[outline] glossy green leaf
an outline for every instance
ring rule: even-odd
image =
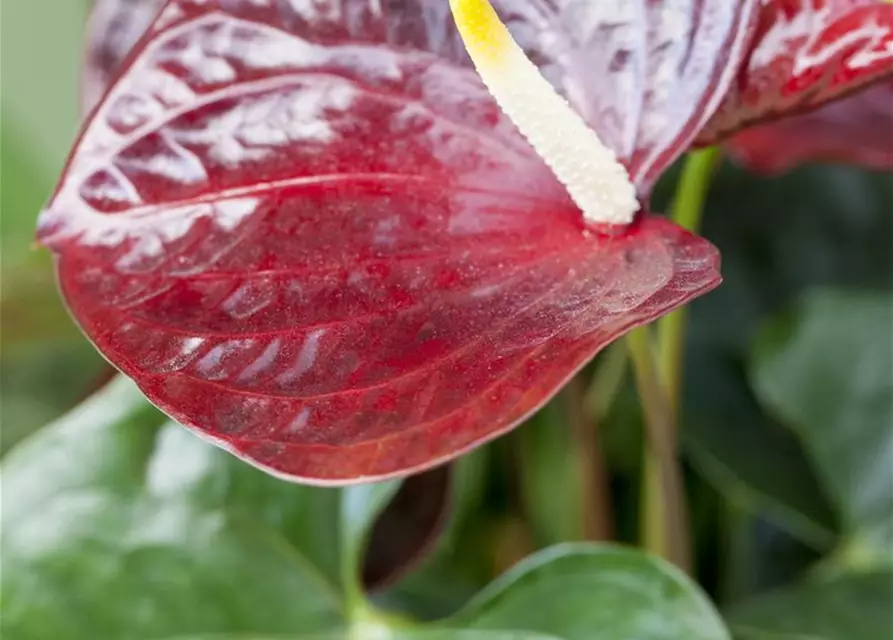
[[[792,316],[786,315],[777,319],[764,332],[757,350],[753,370],[754,385],[763,403],[795,430],[812,456],[823,480],[839,509],[850,545],[856,547],[863,556],[872,552],[889,560],[893,558],[893,366],[893,350],[889,345],[893,329],[893,297],[889,294],[817,290],[807,297]]]
[[[743,366],[716,357],[699,346],[694,346],[692,360],[699,373],[697,384],[692,385],[687,399],[685,427],[681,437],[684,452],[701,474],[737,506],[753,513],[763,513],[805,542],[818,549],[828,549],[833,543],[837,526],[835,517],[812,465],[790,431],[762,411],[749,388]]]
[[[294,634],[336,629],[340,622],[339,599],[315,567],[283,533],[282,526],[299,512],[309,516],[306,501],[309,489],[283,484],[231,458],[175,425],[165,424],[162,416],[148,405],[129,381],[118,379],[80,408],[34,436],[8,455],[3,467],[2,578],[4,635],[17,640],[93,639],[140,640],[215,633]]]
[[[893,626],[893,573],[883,572],[846,574],[789,588],[765,595],[743,604],[732,610],[729,615],[730,625],[738,640],[880,640],[890,637]]]
[[[811,567],[821,560],[821,553],[807,546],[773,521],[753,515],[731,503],[727,503],[721,515],[718,545],[722,556],[722,564],[718,572],[717,598],[720,602],[729,603],[739,602],[770,590],[786,586],[802,579],[805,567]]]
[[[527,558],[491,585],[447,623],[454,627],[481,629],[509,629],[550,634],[565,640],[726,640],[729,636],[723,622],[699,588],[683,574],[669,564],[636,551],[610,546],[577,543],[556,546]]]

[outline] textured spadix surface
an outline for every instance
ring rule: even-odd
[[[169,415],[259,466],[289,478],[321,483],[342,483],[408,472],[448,459],[512,427],[547,399],[605,343],[718,284],[717,255],[710,245],[657,218],[644,216],[633,225],[606,235],[583,226],[580,213],[551,174],[502,114],[471,70],[430,52],[393,44],[402,27],[371,1],[302,5],[278,2],[182,0],[170,3],[86,126],[57,191],[40,220],[39,239],[57,254],[60,286],[74,316],[100,350]]]

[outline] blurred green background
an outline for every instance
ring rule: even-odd
[[[77,130],[79,117],[78,78],[85,18],[88,6],[87,0],[3,0],[0,16],[0,97],[3,112],[0,116],[0,255],[2,259],[2,285],[0,289],[0,388],[2,407],[2,451],[6,450],[23,435],[54,418],[89,391],[102,374],[103,363],[71,323],[56,293],[49,255],[32,244],[36,215],[49,195]]]

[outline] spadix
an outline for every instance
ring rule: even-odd
[[[518,46],[487,0],[449,0],[458,29],[473,62],[484,83],[502,110],[506,113],[564,186],[589,223],[629,224],[639,207],[634,187],[624,166],[618,162],[614,153],[551,86]]]

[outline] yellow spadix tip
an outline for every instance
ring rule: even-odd
[[[536,67],[524,54],[487,0],[450,0],[451,10],[466,48],[481,78],[496,101],[564,186],[587,220],[594,223],[623,224],[631,222],[639,207],[634,187],[624,166],[618,162],[613,152],[541,75]]]

